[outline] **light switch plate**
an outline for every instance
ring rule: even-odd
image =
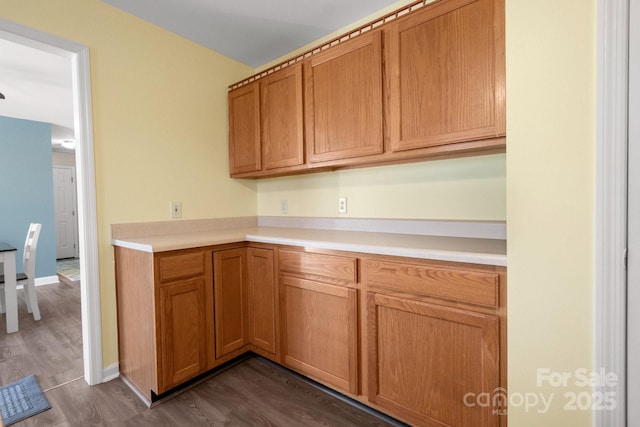
[[[182,214],[182,209],[181,202],[176,201],[172,201],[170,204],[170,218],[174,219],[181,218]]]

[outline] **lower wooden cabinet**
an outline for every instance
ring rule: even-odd
[[[247,306],[248,302],[247,289],[247,259],[246,248],[233,249],[213,252],[213,261],[215,312],[215,348],[216,360],[243,348],[248,342],[248,311]]]
[[[278,295],[275,277],[274,255],[272,249],[252,248],[244,247],[213,252],[213,264],[215,312],[215,353],[217,362],[227,360],[250,349],[277,362],[277,329],[278,321],[277,317]]]
[[[293,277],[283,276],[281,280],[283,305],[282,316],[284,327],[284,363],[291,368],[340,390],[354,394],[358,393],[358,363],[357,290]]]
[[[160,308],[159,312],[160,334],[162,342],[160,349],[162,367],[161,374],[160,390],[164,391],[180,384],[189,379],[194,377],[208,369],[207,346],[209,329],[207,325],[207,298],[206,281],[202,278],[196,278],[159,286],[159,294]]]
[[[120,373],[150,403],[159,395],[247,351],[253,351],[412,425],[436,426],[506,426],[506,407],[473,405],[479,393],[506,395],[506,268],[385,256],[370,256],[323,250],[316,251],[275,245],[238,243],[223,246],[172,251],[154,254],[120,247],[115,248]]]
[[[492,414],[492,407],[476,405],[473,396],[496,390],[499,386],[499,322],[496,316],[374,293],[369,293],[367,297],[368,307],[368,348],[369,384],[368,397],[370,401],[406,420],[418,425],[475,426],[497,426],[499,417]]]
[[[115,247],[119,357],[120,374],[130,383],[149,404],[159,395],[214,367],[213,346],[213,295],[211,265],[207,260],[206,251],[202,249],[192,249],[154,254],[120,247]]]
[[[277,351],[278,329],[278,295],[274,261],[274,249],[248,248],[248,293],[249,305],[248,322],[249,326],[248,337],[253,350],[268,358],[274,360],[279,352]]]

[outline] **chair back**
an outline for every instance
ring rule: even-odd
[[[35,271],[36,253],[38,240],[41,229],[41,224],[37,223],[31,223],[29,227],[25,243],[23,255],[23,266],[24,272],[29,279],[35,280]]]

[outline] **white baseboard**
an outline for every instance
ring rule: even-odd
[[[35,286],[40,286],[45,285],[54,284],[59,282],[59,279],[57,275],[52,275],[54,276],[48,276],[37,278],[35,280]]]
[[[117,362],[113,364],[106,367],[103,367],[102,377],[102,381],[103,383],[108,382],[119,377],[119,365]]]

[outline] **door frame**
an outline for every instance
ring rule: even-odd
[[[69,60],[71,65],[73,97],[74,125],[77,143],[76,154],[76,170],[77,178],[79,247],[81,272],[81,308],[84,372],[84,379],[91,386],[105,381],[103,372],[99,270],[97,219],[95,188],[94,146],[92,120],[89,50],[86,46],[0,18],[0,38],[58,55]]]
[[[74,217],[73,226],[74,257],[79,258],[78,226],[77,205],[77,195],[76,174],[76,170],[75,166],[56,165],[54,164],[52,169],[70,169],[73,182],[72,189],[73,187],[73,210],[76,211],[73,216]],[[54,201],[56,197],[57,197],[54,193]],[[57,229],[57,221],[55,226]],[[56,249],[57,252],[57,246]]]
[[[597,0],[597,61],[596,76],[597,84],[596,117],[595,237],[594,264],[594,358],[593,371],[599,373],[601,369],[617,375],[617,383],[607,387],[594,387],[593,393],[614,393],[616,405],[613,410],[592,410],[593,425],[604,427],[622,427],[626,425],[627,398],[626,391],[627,372],[626,365],[626,271],[625,262],[627,243],[627,158],[628,136],[628,90],[629,0]]]
[[[637,215],[640,210],[640,171],[630,165],[640,165],[640,123],[629,118],[628,137],[628,195],[628,240],[627,327],[627,421],[628,425],[636,425],[640,423],[640,219]],[[629,116],[635,118],[640,117],[640,0],[630,0],[629,7]],[[635,211],[636,215],[630,213]]]

